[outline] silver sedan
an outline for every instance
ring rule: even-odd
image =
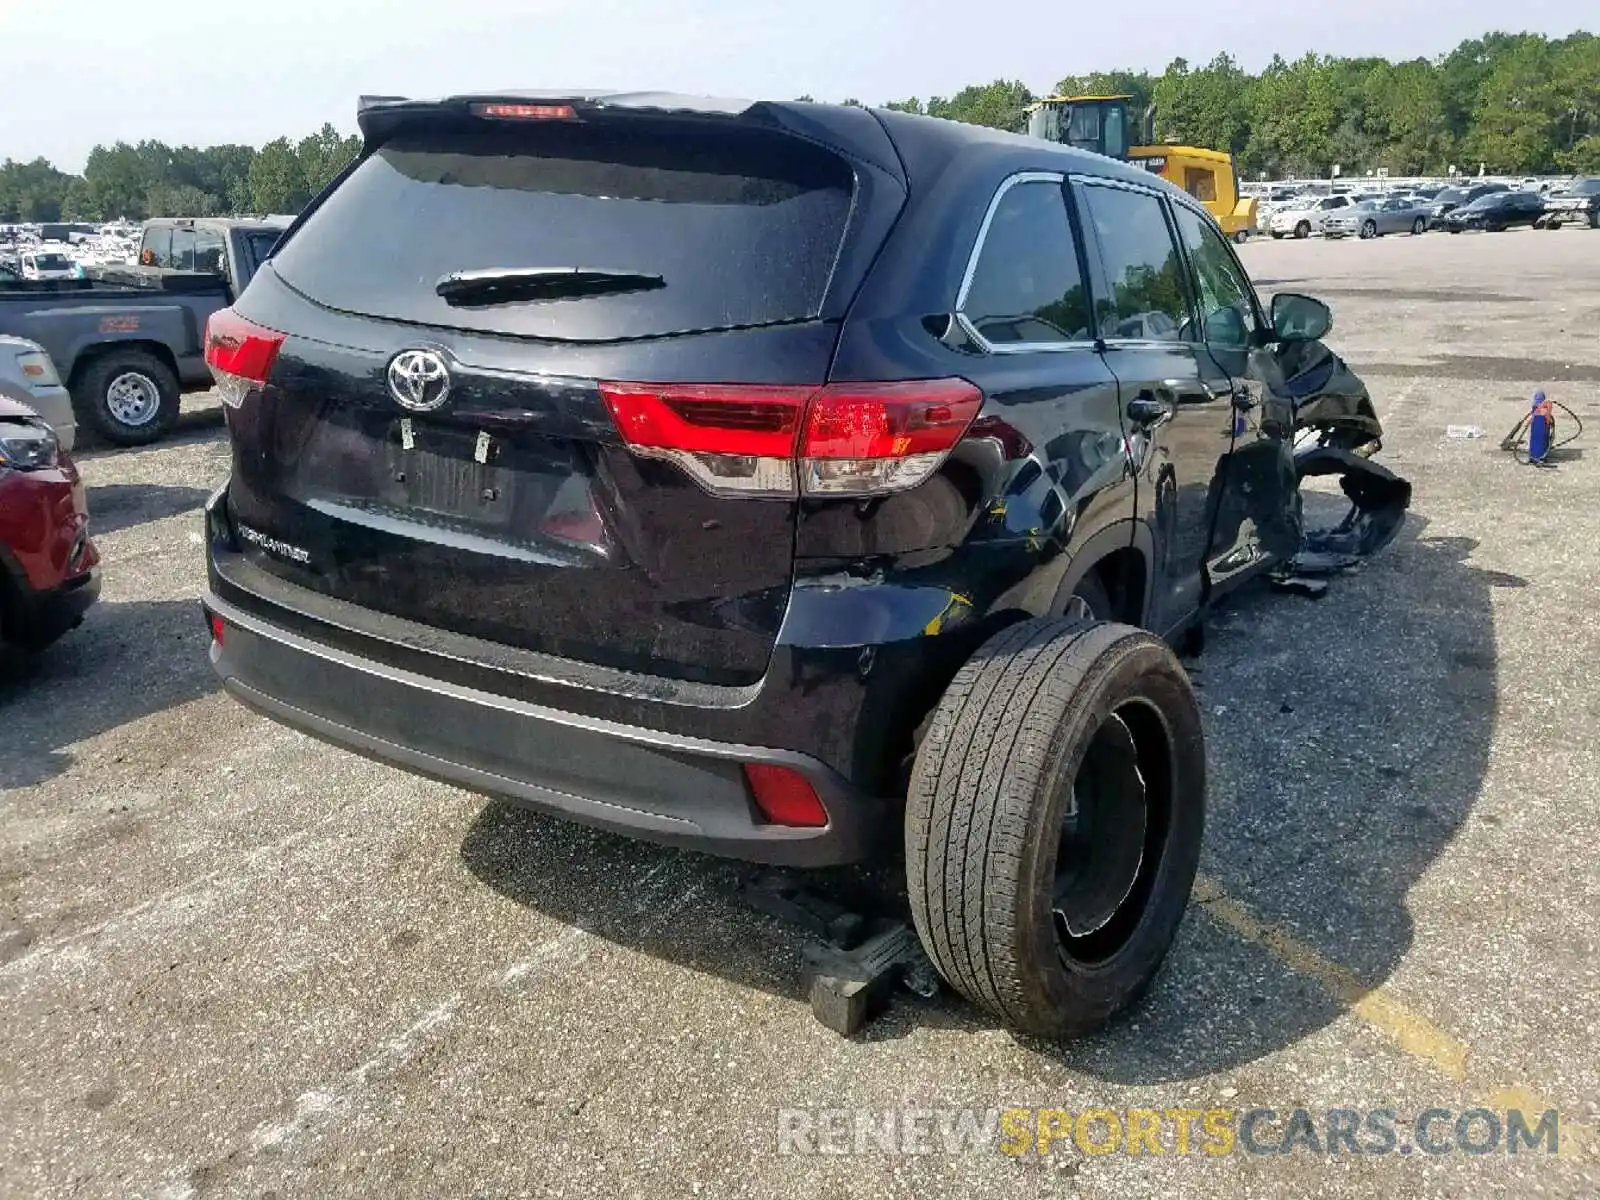
[[[1331,238],[1350,236],[1371,238],[1390,233],[1408,232],[1421,235],[1426,229],[1428,221],[1426,210],[1414,199],[1402,197],[1370,199],[1328,216],[1324,223],[1324,236]]]
[[[0,398],[8,398],[29,406],[54,429],[61,449],[70,451],[75,443],[75,416],[70,395],[59,379],[54,365],[47,352],[35,342],[0,334]]]

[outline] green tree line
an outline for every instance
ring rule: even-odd
[[[1233,152],[1245,177],[1327,176],[1335,164],[1349,174],[1384,168],[1395,174],[1444,174],[1451,165],[1475,175],[1481,162],[1490,173],[1600,172],[1600,38],[1585,32],[1554,40],[1535,34],[1492,33],[1465,41],[1442,58],[1393,62],[1380,58],[1338,58],[1309,53],[1291,62],[1276,56],[1258,75],[1245,71],[1226,53],[1199,67],[1177,58],[1161,74],[1123,69],[1062,78],[1054,94],[1131,94],[1136,114],[1155,104],[1157,138]],[[1036,97],[1021,81],[999,80],[965,88],[952,96],[896,101],[887,107],[1012,130],[1025,127],[1025,109]]]
[[[93,221],[170,216],[203,216],[251,212],[260,214],[297,212],[359,152],[360,139],[327,126],[297,142],[282,137],[259,148],[233,144],[208,147],[172,146],[153,140],[94,147],[81,176],[64,173],[42,158],[26,163],[7,160],[0,166],[0,221]]]
[[[1136,112],[1155,104],[1157,138],[1232,151],[1245,177],[1326,176],[1336,163],[1349,175],[1385,167],[1394,174],[1443,174],[1451,164],[1470,175],[1482,164],[1492,173],[1600,172],[1600,37],[1585,32],[1554,40],[1538,34],[1492,33],[1468,40],[1437,59],[1338,58],[1310,53],[1290,62],[1276,56],[1259,74],[1245,71],[1225,52],[1198,68],[1179,57],[1161,73],[1120,69],[1062,78],[1053,90],[1060,94],[1131,94]],[[284,137],[262,146],[171,147],[154,140],[94,147],[82,175],[65,174],[44,160],[0,163],[0,221],[99,220],[247,212],[295,213],[359,151],[359,140],[326,126],[296,142]],[[893,101],[887,107],[1004,129],[1021,130],[1034,93],[1021,81],[997,80],[942,97]]]

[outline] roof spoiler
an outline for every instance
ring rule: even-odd
[[[616,92],[594,89],[569,90],[505,90],[428,99],[393,96],[364,95],[358,99],[357,121],[364,138],[370,143],[381,140],[408,117],[429,114],[469,116],[488,106],[534,109],[570,108],[577,116],[625,113],[725,117],[742,117],[761,105],[748,100],[686,95],[663,92]]]
[[[383,95],[360,96],[356,119],[368,153],[390,138],[397,130],[417,119],[448,117],[490,120],[516,120],[519,114],[481,111],[493,108],[538,110],[571,109],[571,113],[531,112],[521,119],[576,119],[639,116],[753,121],[849,155],[880,169],[904,185],[904,166],[877,117],[865,108],[790,102],[757,101],[652,91],[624,92],[577,90],[508,90],[423,99]]]

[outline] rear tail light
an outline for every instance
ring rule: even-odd
[[[828,385],[822,388],[745,385],[702,385],[602,383],[599,388],[627,445],[638,455],[673,460],[711,494],[742,497],[855,496],[880,495],[912,488],[935,472],[975,420],[984,399],[980,390],[962,378],[932,380]]]
[[[209,625],[213,641],[220,646],[224,644],[225,626],[223,619],[219,615],[209,614]]]
[[[213,374],[222,400],[231,407],[238,408],[252,391],[264,385],[286,335],[251,323],[229,307],[213,313],[207,323],[205,346],[205,359]]]
[[[808,495],[854,495],[893,492],[916,486],[934,472],[976,419],[982,400],[981,391],[963,379],[864,385],[832,384],[814,397],[808,409],[800,451],[801,493]]]
[[[745,764],[743,769],[752,791],[757,808],[769,823],[788,827],[811,828],[825,827],[828,823],[827,813],[810,782],[800,773],[788,767],[765,764]]]

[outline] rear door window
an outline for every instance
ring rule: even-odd
[[[1010,183],[995,203],[966,288],[957,306],[971,327],[990,345],[1054,344],[1092,340],[1086,292],[1060,178],[1021,178]]]
[[[288,283],[315,301],[336,309],[440,326],[566,340],[607,340],[802,321],[817,318],[842,244],[853,198],[854,172],[838,155],[772,131],[734,126],[712,128],[640,121],[629,123],[453,126],[402,132],[361,163],[273,257],[273,269]],[[659,279],[630,291],[474,305],[446,303],[435,284],[451,273],[573,268]]]
[[[1106,339],[1181,341],[1191,320],[1184,268],[1160,198],[1148,192],[1086,181],[1082,191],[1087,218],[1094,231],[1111,294],[1096,300],[1099,333]]]

